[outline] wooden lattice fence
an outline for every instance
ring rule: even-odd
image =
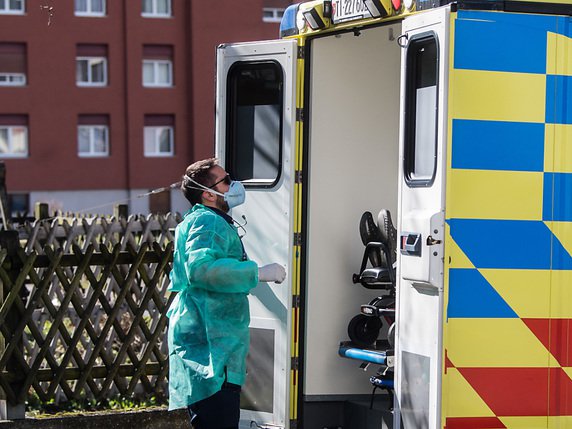
[[[0,332],[5,344],[0,344],[0,385],[7,400],[13,404],[22,404],[30,392],[34,390],[42,402],[88,398],[103,399],[117,394],[130,395],[161,393],[166,390],[168,365],[165,334],[167,321],[166,311],[173,297],[167,293],[173,248],[173,230],[180,219],[178,215],[117,218],[59,218],[22,225],[15,231],[0,231]]]

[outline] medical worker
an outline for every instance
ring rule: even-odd
[[[240,391],[246,376],[246,358],[249,346],[249,306],[246,294],[260,282],[282,283],[286,275],[284,267],[275,263],[260,267],[248,259],[233,220],[228,213],[230,209],[245,202],[245,190],[240,182],[232,181],[226,171],[213,158],[193,163],[187,168],[180,188],[192,207],[175,230],[175,250],[169,290],[178,292],[168,312],[169,322],[168,338],[169,354],[169,409],[188,408],[194,429],[237,429],[240,415]]]

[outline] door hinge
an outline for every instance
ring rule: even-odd
[[[290,369],[293,370],[298,371],[299,369],[299,357],[291,357],[291,365]]]
[[[292,308],[300,308],[301,304],[301,300],[300,295],[293,295],[292,298]]]
[[[303,175],[301,170],[296,170],[295,173],[295,182],[296,184],[300,184],[302,183]]]
[[[300,122],[304,122],[304,109],[302,108],[296,108],[296,121]]]
[[[302,234],[299,232],[295,232],[293,238],[293,245],[296,246],[301,246],[302,244]]]
[[[303,60],[305,57],[305,46],[298,46],[297,49],[297,59]]]

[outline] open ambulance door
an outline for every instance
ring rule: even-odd
[[[394,421],[394,427],[399,428],[400,422],[405,429],[440,428],[440,397],[441,385],[444,243],[445,174],[448,67],[448,46],[450,6],[406,18],[403,23],[403,31],[400,41],[403,47],[402,56],[400,151],[400,175],[398,237],[397,337],[396,346],[396,395],[398,412]]]
[[[283,284],[259,283],[249,296],[251,316],[250,330],[251,338],[250,351],[247,361],[247,379],[241,397],[241,428],[260,427],[289,427],[290,333],[293,226],[293,201],[295,122],[295,74],[297,46],[294,40],[220,45],[217,50],[216,121],[216,153],[222,165],[230,174],[233,179],[242,181],[247,190],[245,204],[233,209],[231,215],[239,225],[239,229],[248,257],[261,265],[276,262],[286,266],[287,276]],[[250,426],[253,420],[260,426]]]

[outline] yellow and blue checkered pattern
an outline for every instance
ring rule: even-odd
[[[567,17],[483,11],[460,11],[452,16],[452,48],[449,89],[446,214],[447,222],[445,307],[442,427],[449,429],[538,428],[572,428],[572,19]]]

